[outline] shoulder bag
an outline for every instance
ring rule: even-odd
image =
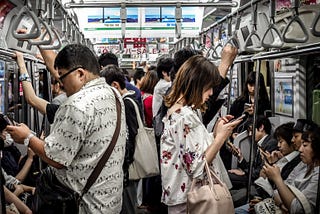
[[[43,170],[37,183],[34,201],[32,205],[32,209],[34,213],[52,214],[56,213],[65,214],[77,214],[79,211],[79,204],[83,195],[87,193],[90,188],[96,180],[100,174],[111,154],[117,141],[120,132],[121,120],[121,105],[119,100],[115,92],[113,91],[115,95],[116,99],[117,115],[117,123],[115,131],[110,144],[89,177],[85,186],[81,194],[67,187],[58,181],[51,167],[49,167]]]
[[[134,159],[133,163],[129,167],[129,180],[135,180],[148,177],[159,175],[159,163],[158,159],[156,143],[153,128],[148,128],[144,126],[140,116],[140,113],[137,105],[134,100],[128,97],[124,99],[129,99],[134,106],[137,117],[138,125],[139,126],[135,141],[135,146]]]
[[[191,188],[187,195],[187,213],[190,214],[199,214],[197,213],[206,214],[219,213],[230,214],[234,214],[234,207],[231,195],[227,187],[218,177],[213,170],[209,168],[209,167],[206,161],[205,168],[206,176],[202,180],[194,179],[193,178]]]
[[[254,206],[255,213],[264,214],[280,214],[284,213],[281,209],[281,208],[276,205],[274,200],[272,198],[268,198],[258,203]],[[311,214],[311,208],[310,204],[305,196],[300,190],[295,187],[291,185],[287,184],[288,187],[300,202],[303,208],[305,214]]]

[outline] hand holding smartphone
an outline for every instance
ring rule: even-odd
[[[7,125],[15,125],[14,121],[10,119],[7,115],[1,114],[0,115],[0,131],[4,130],[5,129]]]
[[[227,141],[227,145],[230,149],[233,155],[237,156],[235,157],[240,157],[241,154],[240,153],[236,146],[234,146],[234,144],[229,141]]]
[[[246,118],[248,116],[248,112],[242,112],[244,113],[240,116],[236,118],[231,119],[228,123],[231,123],[237,120],[240,120]]]
[[[259,147],[260,154],[264,157],[264,161],[266,162],[271,166],[274,164],[270,162],[268,158],[268,155],[266,151],[264,151],[262,147]]]

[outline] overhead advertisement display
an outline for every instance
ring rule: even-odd
[[[176,24],[175,13],[175,7],[162,7],[140,8],[135,8],[127,7],[127,18],[125,26],[125,37],[142,37],[146,38],[157,37],[155,38],[164,37],[175,37],[175,28]],[[94,38],[97,43],[101,42],[107,38],[122,38],[121,29],[120,8],[85,8],[86,12],[83,12],[84,9],[76,9],[78,16],[80,26],[84,26],[83,31],[86,38]],[[182,7],[182,37],[197,37],[199,34],[202,22],[203,8],[197,7]],[[86,16],[82,15],[86,13]]]

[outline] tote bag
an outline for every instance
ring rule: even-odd
[[[137,117],[138,125],[139,126],[135,141],[135,146],[134,159],[133,163],[129,167],[129,180],[135,180],[148,177],[159,175],[159,164],[156,145],[153,128],[148,128],[144,126],[140,116],[140,113],[137,104],[130,98],[124,98],[131,101],[134,106]]]
[[[205,166],[205,171],[207,176],[200,181],[200,183],[198,179],[193,179],[192,183],[191,188],[187,195],[187,214],[210,214],[214,213],[219,214],[221,213],[226,214],[234,214],[234,207],[231,195],[227,187],[217,176],[211,168],[210,170],[206,161]]]

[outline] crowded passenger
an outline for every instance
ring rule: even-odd
[[[27,126],[23,124],[16,126],[7,126],[6,131],[10,133],[15,142],[28,146],[40,157],[51,166],[58,180],[68,187],[79,193],[81,192],[89,176],[111,141],[117,120],[116,101],[119,97],[115,97],[113,89],[107,84],[103,78],[99,78],[99,74],[100,68],[97,59],[90,49],[82,45],[76,44],[65,46],[59,53],[54,60],[54,66],[58,71],[59,75],[59,79],[63,85],[68,99],[61,105],[57,111],[50,135],[43,141],[33,135]],[[118,213],[121,211],[122,201],[123,177],[122,166],[125,150],[126,125],[125,120],[124,109],[122,106],[121,119],[121,130],[115,147],[107,163],[103,169],[97,180],[83,197],[80,202],[80,213]],[[112,179],[112,182],[108,181],[111,176],[119,179]],[[115,191],[106,191],[111,188]]]
[[[204,174],[204,169],[205,161],[214,166],[214,170],[221,176],[223,176],[222,170],[224,169],[221,160],[216,158],[219,150],[234,128],[240,121],[228,123],[232,116],[226,116],[219,120],[215,128],[215,132],[211,136],[207,131],[205,127],[202,123],[196,111],[205,109],[205,103],[213,93],[213,86],[220,84],[220,75],[217,67],[204,57],[199,55],[191,57],[180,68],[173,83],[172,89],[165,98],[165,103],[168,108],[168,112],[164,120],[164,129],[160,144],[162,186],[163,188],[162,200],[168,207],[168,213],[186,213],[187,192],[190,188],[192,178],[196,179]],[[226,178],[221,180],[228,180]]]
[[[272,165],[265,162],[263,169],[266,176],[275,183],[276,189],[273,196],[275,203],[283,212],[296,213],[314,213],[316,207],[318,191],[320,156],[320,129],[316,126],[309,126],[309,128],[304,131],[301,137],[302,143],[300,146],[299,150],[301,161],[292,171],[286,179],[283,179],[280,168],[277,164]],[[249,204],[240,208],[236,209],[236,213],[249,213]]]
[[[120,68],[115,65],[110,64],[103,68],[103,69],[100,73],[101,76],[105,78],[107,83],[111,86],[117,89],[122,96],[125,108],[126,121],[127,127],[127,135],[125,151],[125,156],[123,164],[124,179],[123,186],[124,184],[122,209],[121,213],[126,214],[135,213],[135,209],[137,206],[137,199],[136,182],[129,180],[129,166],[134,162],[135,140],[139,126],[138,127],[137,115],[135,109],[135,107],[132,102],[136,102],[136,105],[139,106],[135,96],[135,92],[127,90],[125,86],[125,77]],[[141,116],[142,112],[141,109],[139,109]]]

